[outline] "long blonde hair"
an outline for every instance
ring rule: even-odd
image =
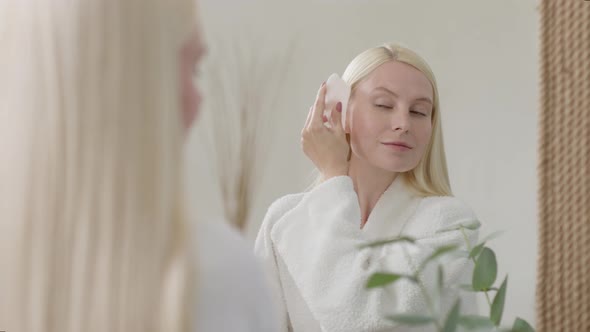
[[[426,76],[432,85],[434,94],[432,120],[432,132],[430,141],[420,162],[413,170],[404,173],[405,180],[420,194],[424,196],[445,196],[452,195],[448,173],[443,141],[438,90],[436,81],[433,73],[426,61],[413,51],[396,43],[386,43],[386,44],[366,50],[355,57],[347,67],[341,78],[350,85],[353,91],[358,84],[380,65],[390,61],[399,61],[415,67]]]
[[[10,331],[187,331],[191,266],[187,241],[181,172],[182,131],[179,108],[178,49],[194,24],[193,0],[91,0],[67,1],[5,0],[0,3],[0,40],[3,46],[0,56],[0,131],[2,147],[0,177],[0,239],[2,243],[0,293],[0,329]]]

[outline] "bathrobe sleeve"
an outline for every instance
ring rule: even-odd
[[[259,258],[266,273],[267,278],[267,282],[270,288],[273,301],[280,324],[278,332],[287,332],[289,329],[289,318],[287,313],[286,302],[283,293],[278,266],[276,249],[271,239],[271,232],[272,228],[278,219],[296,205],[301,200],[302,194],[297,195],[289,195],[281,198],[276,201],[269,207],[261,226],[256,239],[254,249],[255,255]]]
[[[450,245],[466,247],[465,238],[472,244],[476,241],[477,231],[469,231],[465,234],[460,231],[437,233],[437,230],[475,219],[473,212],[454,197],[435,197],[421,199],[416,211],[404,230],[404,234],[418,239],[416,244],[393,244],[379,247],[360,249],[367,241],[360,227],[360,209],[351,178],[344,176],[330,179],[304,195],[298,203],[279,217],[271,231],[271,239],[275,255],[280,255],[315,318],[325,332],[396,331],[405,331],[404,327],[398,327],[385,317],[389,313],[424,314],[434,310],[448,312],[458,293],[453,287],[471,271],[466,257],[444,256],[438,261],[444,266],[444,287],[439,301],[426,301],[417,285],[405,280],[399,281],[383,288],[369,290],[364,287],[371,274],[378,271],[413,274],[420,262],[434,252],[435,247]],[[437,279],[437,268],[433,266],[422,273],[423,287],[433,292]]]

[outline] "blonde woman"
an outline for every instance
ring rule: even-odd
[[[195,238],[190,236],[182,185],[182,148],[185,131],[190,128],[199,107],[200,97],[193,83],[193,71],[204,51],[196,20],[193,0],[5,0],[0,3],[0,141],[2,145],[0,156],[0,330],[36,332],[173,331],[275,331],[270,299],[254,258],[240,238],[222,225],[197,225]]]
[[[384,317],[387,313],[428,314],[432,309],[446,314],[459,294],[454,287],[468,277],[469,266],[465,257],[444,256],[441,262],[446,270],[440,308],[434,304],[431,309],[421,295],[419,287],[407,281],[399,281],[381,290],[365,290],[364,286],[372,272],[381,271],[412,274],[420,262],[433,252],[433,247],[454,244],[465,248],[465,238],[459,230],[437,234],[438,230],[476,220],[473,212],[457,198],[452,197],[443,147],[438,91],[434,75],[424,60],[411,50],[394,44],[386,44],[365,51],[356,57],[345,70],[343,78],[352,88],[345,125],[341,124],[341,104],[337,104],[329,120],[323,116],[326,87],[322,85],[302,131],[302,150],[322,174],[320,183],[308,192],[281,197],[269,208],[258,235],[255,248],[256,254],[264,260],[272,280],[282,315],[283,331],[309,332],[318,331],[406,331],[405,327],[396,325]],[[361,245],[380,239],[395,237],[401,234],[418,240],[416,245],[398,243],[380,247],[360,249]],[[433,290],[437,270],[426,269],[422,275],[426,289]],[[475,310],[473,295],[464,297],[462,306]],[[477,231],[469,231],[464,235],[473,244],[477,237]],[[324,126],[328,120],[332,126]]]

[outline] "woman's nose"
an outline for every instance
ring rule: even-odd
[[[394,112],[394,114],[392,114],[391,124],[391,128],[393,131],[397,131],[406,132],[410,129],[410,120],[409,118],[410,114],[409,112],[404,110],[404,111],[399,110],[398,112]]]

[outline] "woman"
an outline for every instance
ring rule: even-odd
[[[6,0],[0,4],[0,37],[3,47],[0,57],[0,132],[2,145],[0,183],[0,266],[2,270],[0,284],[0,331],[275,331],[270,300],[253,256],[246,253],[247,247],[236,235],[222,225],[197,225],[196,238],[191,238],[182,185],[182,150],[184,133],[190,128],[199,108],[200,97],[193,83],[193,71],[204,51],[196,20],[193,0],[64,1]]]
[[[471,210],[451,194],[443,146],[437,85],[429,66],[413,51],[392,43],[365,50],[350,63],[342,77],[352,88],[344,129],[341,123],[341,103],[337,104],[329,120],[323,116],[326,87],[322,85],[302,131],[303,151],[321,173],[321,183],[308,192],[281,197],[269,209],[258,235],[255,248],[256,254],[263,259],[272,279],[277,303],[281,304],[283,330],[304,331],[404,331],[402,327],[385,318],[386,313],[428,314],[432,311],[446,313],[458,297],[455,286],[468,277],[469,266],[465,257],[444,256],[440,261],[446,271],[440,307],[423,299],[420,287],[406,280],[399,281],[379,290],[363,289],[371,274],[378,271],[412,274],[420,263],[438,246],[451,245],[466,246],[466,240],[473,244],[477,237],[477,230],[436,232],[445,228],[474,221],[475,217]],[[418,239],[416,244],[400,243],[361,249],[362,244],[402,235]],[[424,286],[430,291],[434,290],[437,270],[428,268],[421,274]],[[474,298],[467,295],[462,307],[474,308]]]

